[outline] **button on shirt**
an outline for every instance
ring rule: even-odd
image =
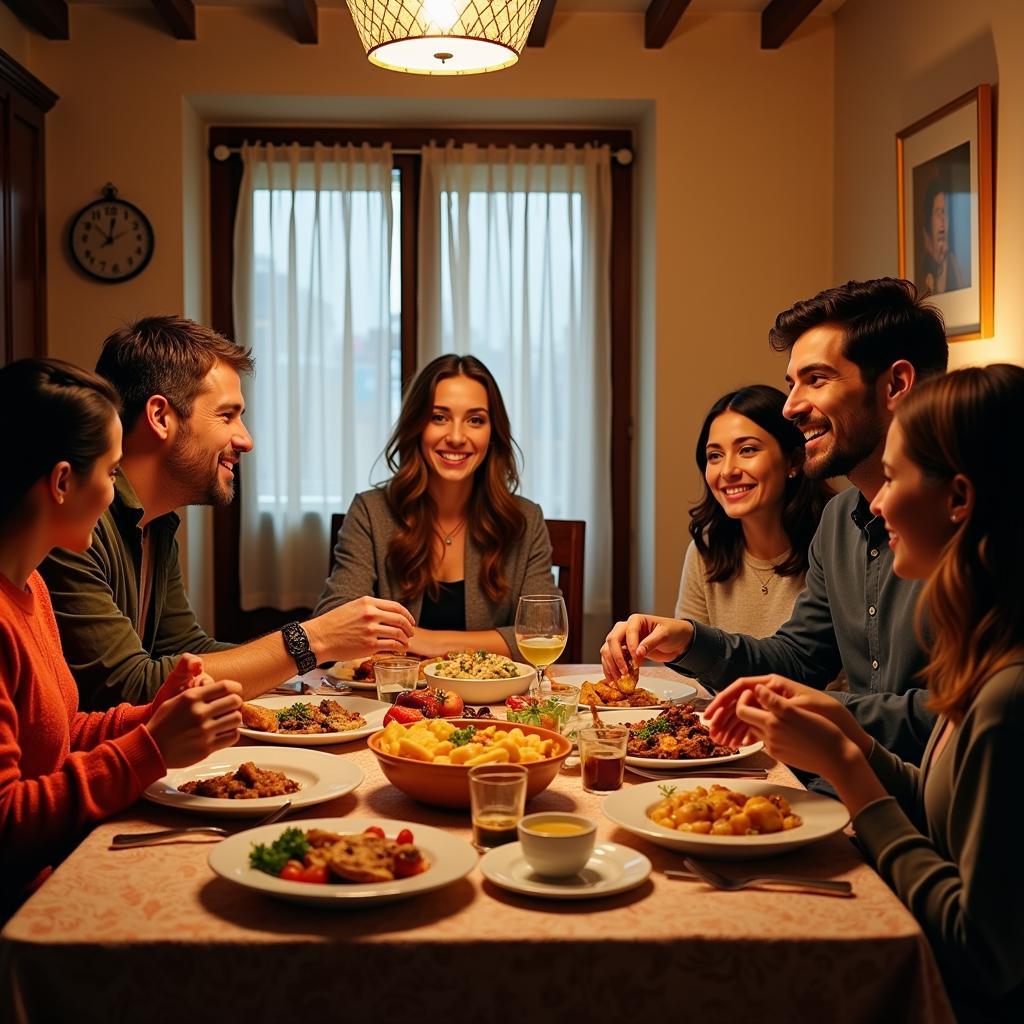
[[[926,662],[917,640],[914,619],[921,582],[900,579],[892,571],[892,556],[882,519],[871,515],[868,501],[852,487],[830,500],[810,546],[805,589],[796,601],[791,618],[772,636],[760,640],[741,634],[730,634],[694,621],[695,634],[690,650],[672,665],[716,691],[739,677],[775,673],[822,689],[844,668],[850,691],[828,691],[846,705],[867,732],[885,747],[911,763],[919,763],[935,718],[925,708],[927,692],[919,688],[917,674]]]

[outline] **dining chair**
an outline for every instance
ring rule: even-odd
[[[547,519],[546,523],[552,547],[552,566],[556,571],[556,582],[565,599],[569,630],[569,637],[564,657],[567,664],[580,664],[582,655],[585,529],[586,523],[580,520],[563,520]],[[328,576],[333,572],[335,565],[335,545],[345,517],[345,513],[335,513],[331,515]]]

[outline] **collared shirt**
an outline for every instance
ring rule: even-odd
[[[775,673],[821,689],[844,668],[850,691],[828,691],[846,705],[867,732],[886,748],[915,764],[919,762],[935,719],[924,707],[928,694],[918,686],[917,675],[925,663],[925,654],[916,638],[915,613],[921,583],[896,577],[883,521],[870,513],[868,501],[852,487],[829,501],[810,546],[805,589],[797,600],[791,618],[771,637],[760,639],[729,633],[695,622],[692,646],[673,666],[696,678],[709,689],[718,690],[739,677]]]
[[[181,520],[173,511],[148,523],[150,550],[149,576],[151,583],[146,620],[140,636],[135,626],[139,619],[143,534],[139,525],[145,512],[123,471],[115,483],[115,498],[94,529],[91,547],[84,553],[55,548],[39,569],[47,584],[58,623],[64,654],[78,685],[83,709],[104,709],[125,701],[138,705],[151,700],[182,652],[199,654],[231,648],[209,637],[198,623],[184,589],[175,534]]]

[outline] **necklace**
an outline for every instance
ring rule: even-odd
[[[752,564],[748,558],[746,561],[747,565],[755,575],[760,583],[760,588],[762,595],[767,595],[771,581],[776,574],[774,566],[767,570],[762,569]]]
[[[436,531],[446,546],[450,547],[453,543],[453,539],[460,531],[466,523],[465,515],[447,535],[441,528]]]

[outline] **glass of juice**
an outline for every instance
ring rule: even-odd
[[[623,779],[629,730],[624,726],[607,725],[581,728],[576,732],[581,761],[581,772],[584,791],[594,793],[602,793],[620,789]]]
[[[490,848],[517,840],[517,826],[524,813],[528,773],[523,765],[494,763],[475,766],[469,769],[469,778],[473,839],[478,846]]]
[[[545,670],[562,655],[568,636],[567,612],[562,596],[540,595],[520,596],[514,626],[516,642],[523,657],[536,668],[537,676],[533,691],[536,696],[545,695],[551,689],[545,678]]]
[[[397,657],[375,661],[374,671],[378,700],[393,704],[402,692],[415,689],[419,681],[420,661],[414,658]]]

